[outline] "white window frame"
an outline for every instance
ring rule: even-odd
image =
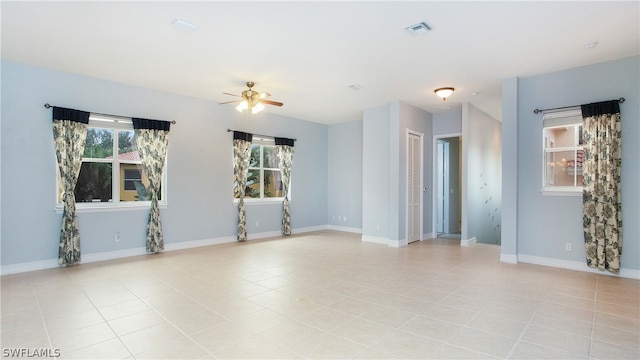
[[[551,186],[547,185],[547,154],[553,152],[574,151],[583,150],[583,146],[578,142],[580,126],[584,126],[580,107],[574,107],[572,108],[556,111],[551,111],[543,113],[542,140],[542,162],[541,194],[551,196],[582,196],[583,186]],[[575,126],[575,146],[547,148],[547,140],[544,130],[568,126]],[[574,173],[574,184],[576,181],[577,173]]]
[[[97,202],[93,203],[87,202],[76,202],[76,208],[79,213],[88,212],[118,211],[127,210],[148,210],[152,201],[120,201],[120,181],[121,177],[120,168],[120,164],[141,164],[141,161],[122,160],[118,159],[118,130],[133,130],[133,124],[131,118],[122,117],[91,113],[89,119],[88,128],[93,128],[113,130],[113,154],[112,159],[83,158],[83,163],[86,159],[94,163],[112,163],[112,199],[108,202]],[[167,163],[165,159],[161,185],[161,199],[158,203],[160,208],[166,208],[167,204]],[[56,192],[56,204],[55,209],[57,213],[62,213],[63,209],[63,205]],[[60,188],[60,179],[58,166],[56,163],[56,189]]]
[[[245,197],[243,201],[247,204],[276,203],[281,203],[284,199],[284,197],[264,197],[264,170],[271,170],[280,172],[280,168],[264,168],[262,159],[260,159],[260,167],[249,167],[249,170],[253,170],[260,169],[260,197],[258,198]],[[264,138],[253,136],[251,145],[257,145],[261,146],[260,153],[261,158],[263,153],[262,147],[276,147],[274,140],[269,138]],[[288,190],[288,197],[291,202],[291,184]],[[234,195],[233,199],[233,203],[236,204],[240,201]]]

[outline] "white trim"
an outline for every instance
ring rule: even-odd
[[[389,240],[388,246],[398,248],[408,246],[408,241],[405,237],[405,239],[393,240]]]
[[[419,162],[420,166],[419,171],[419,224],[418,241],[422,240],[420,236],[424,230],[423,218],[424,196],[424,134],[407,128],[405,140],[406,144],[405,167],[405,190],[406,188],[405,197],[406,206],[405,227],[405,234],[408,240],[409,235],[409,205],[409,161],[410,135],[417,136],[419,140]]]
[[[460,242],[460,246],[465,246],[465,247],[473,244],[477,242],[477,241],[476,237],[473,237],[469,239],[461,239]]]
[[[422,235],[421,241],[428,240],[430,240],[436,238],[435,232],[430,232],[432,233],[427,233]]]
[[[215,238],[196,240],[174,243],[165,244],[165,251],[171,251],[202,247],[222,244],[235,242],[237,238],[236,236],[227,236],[225,237]]]
[[[99,203],[102,204],[110,204],[108,205],[98,205],[90,206],[89,203],[85,203],[89,206],[81,206],[81,204],[76,204],[76,211],[78,214],[87,213],[113,212],[126,211],[140,211],[149,210],[151,202],[149,201],[132,201],[130,202],[121,202],[116,204],[110,203]],[[64,209],[62,204],[57,204],[54,210],[57,214],[62,214]],[[166,209],[168,204],[159,202],[159,209]]]
[[[542,190],[541,193],[544,196],[562,196],[577,197],[581,197],[583,194],[583,188],[581,187],[575,187],[571,187],[571,189],[567,188],[568,189],[558,188],[551,188],[547,187]]]
[[[330,230],[340,231],[345,232],[353,233],[362,234],[362,229],[360,228],[349,227],[333,225],[327,225],[327,229]]]
[[[517,259],[520,262],[546,266],[593,273],[605,275],[635,279],[640,279],[640,270],[620,268],[620,274],[615,274],[608,271],[603,271],[587,266],[585,262],[550,258],[528,255],[518,254]],[[501,259],[502,261],[502,254]]]
[[[82,255],[81,264],[144,255],[153,255],[146,252],[145,247],[139,247],[128,249],[87,254]],[[4,275],[41,270],[60,267],[57,258],[37,261],[0,266],[0,275]],[[165,252],[229,243],[237,242],[236,235],[228,236],[174,243],[169,243],[165,244]],[[273,231],[268,232],[249,234],[249,240],[254,240],[282,236],[281,231]],[[303,233],[328,229],[326,225],[317,226],[294,229],[293,233]]]
[[[500,257],[500,262],[510,263],[513,264],[517,264],[518,262],[518,257],[517,255],[507,254],[502,254],[501,252]]]
[[[5,275],[25,272],[41,270],[58,267],[58,259],[48,259],[44,260],[29,262],[1,266],[0,274]]]
[[[437,152],[437,143],[439,139],[448,138],[459,137],[465,147],[466,142],[462,140],[463,132],[456,133],[433,135],[432,152],[432,230],[435,234],[437,227]],[[461,201],[461,213],[463,214],[461,220],[461,232],[465,225],[465,218],[464,214],[466,210],[466,206],[462,198],[462,194],[459,194]],[[463,182],[465,178],[461,172],[460,177],[460,181]],[[463,148],[462,154],[463,160],[466,156],[466,155]],[[464,184],[461,184],[462,191],[465,192]],[[462,167],[463,163],[459,165]]]
[[[368,242],[380,244],[389,245],[391,241],[390,239],[383,237],[374,236],[368,235],[363,234],[361,240],[364,242]]]

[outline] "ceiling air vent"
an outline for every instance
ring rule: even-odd
[[[421,35],[426,33],[432,30],[431,26],[425,22],[420,22],[420,23],[404,28],[409,32],[415,35]]]

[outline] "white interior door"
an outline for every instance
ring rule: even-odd
[[[422,162],[421,137],[415,134],[409,132],[407,140],[407,154],[408,158],[407,171],[407,202],[408,206],[407,217],[407,241],[410,243],[420,240],[421,236],[421,211],[422,191],[421,166]]]

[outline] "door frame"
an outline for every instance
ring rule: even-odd
[[[433,147],[432,152],[433,156],[432,163],[432,185],[433,189],[432,194],[432,221],[433,237],[436,238],[437,236],[437,186],[438,182],[437,175],[437,146],[438,140],[446,138],[453,138],[458,137],[462,141],[463,141],[461,132],[458,133],[440,134],[433,136]],[[464,204],[461,205],[464,207]],[[464,221],[464,218],[461,220]]]
[[[449,220],[449,182],[450,173],[449,164],[450,160],[449,149],[450,143],[439,138],[436,142],[436,149],[438,149],[436,155],[436,162],[434,162],[434,169],[437,180],[441,180],[443,181],[438,181],[433,185],[436,192],[435,197],[437,202],[436,211],[437,209],[436,218],[436,227],[434,232],[436,236],[440,233],[439,229],[440,223],[439,215],[441,209],[442,211],[442,233],[447,233],[450,227]],[[440,150],[439,148],[442,143],[442,159],[440,157]],[[439,172],[442,166],[442,176],[439,176]],[[442,199],[438,201],[438,195],[442,195]],[[437,161],[442,160],[441,166]],[[442,205],[442,209],[437,208]],[[442,194],[440,191],[442,186]]]
[[[423,208],[424,200],[424,134],[420,132],[409,129],[406,129],[406,146],[405,153],[406,151],[405,172],[405,179],[406,189],[405,193],[406,211],[405,237],[408,244],[409,242],[409,167],[409,153],[410,145],[409,140],[411,135],[417,136],[419,139],[419,162],[420,166],[419,171],[419,184],[420,182],[419,190],[420,194],[419,199],[419,228],[418,241],[424,240],[423,236],[424,226],[424,212]]]

